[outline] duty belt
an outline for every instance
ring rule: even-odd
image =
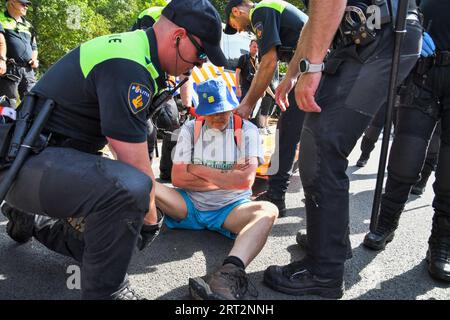
[[[337,47],[345,46],[355,44],[360,46],[364,46],[374,41],[378,30],[388,25],[392,26],[393,18],[391,14],[391,10],[387,0],[372,0],[372,7],[363,2],[358,3],[358,2],[346,7],[344,16],[334,40],[334,46]],[[411,10],[407,17],[408,20],[418,20],[417,12]]]
[[[45,132],[44,135],[48,141],[48,146],[59,147],[72,148],[82,152],[93,154],[98,154],[101,147],[97,145],[93,144],[77,139],[72,138],[55,132]]]

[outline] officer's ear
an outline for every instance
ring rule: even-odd
[[[235,17],[239,16],[241,11],[238,7],[232,7],[231,14]]]
[[[178,28],[173,34],[173,40],[175,41],[175,45],[178,46],[180,42],[181,39],[185,36],[186,32],[183,28]]]

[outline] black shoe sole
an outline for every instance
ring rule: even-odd
[[[444,282],[449,283],[450,281],[450,274],[448,273],[442,272],[444,271],[434,269],[429,266],[431,265],[428,265],[428,272],[433,279],[440,282]]]
[[[423,195],[424,191],[423,189],[416,189],[412,188],[411,190],[411,194],[421,196],[419,195]]]
[[[393,232],[392,234],[387,237],[384,242],[379,243],[371,241],[372,240],[367,240],[367,238],[364,238],[363,244],[365,247],[370,249],[376,251],[384,250],[387,244],[392,241],[395,235]]]
[[[366,164],[360,163],[358,162],[356,165],[356,166],[361,168],[366,166]]]
[[[269,281],[266,280],[266,277],[264,277],[264,283],[270,288],[276,291],[291,295],[297,296],[312,295],[318,296],[329,299],[339,299],[343,297],[344,291],[344,287],[338,288],[324,288],[326,287],[318,288],[314,288],[296,289],[288,287],[276,286],[272,285]]]
[[[195,300],[227,300],[217,295],[210,290],[209,291],[209,286],[202,278],[198,277],[199,278],[189,278],[189,289],[191,297]]]

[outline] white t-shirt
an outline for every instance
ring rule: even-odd
[[[231,116],[227,129],[221,131],[209,128],[204,124],[194,148],[194,129],[195,119],[185,123],[181,129],[175,150],[173,161],[174,163],[193,164],[198,164],[221,170],[230,170],[238,161],[242,163],[249,158],[256,157],[259,163],[263,163],[263,151],[262,144],[257,127],[249,121],[243,120],[241,147],[236,146],[234,129],[233,128],[233,116]],[[219,190],[199,192],[195,191],[185,190],[188,194],[197,209],[203,211],[217,210],[226,206],[238,200],[250,198],[251,194],[251,189],[246,190]]]

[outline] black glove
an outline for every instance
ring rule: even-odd
[[[138,249],[141,251],[150,245],[155,239],[158,235],[162,226],[164,218],[164,215],[162,211],[158,208],[157,207],[158,222],[159,223],[150,225],[144,224],[141,229],[137,244]]]

